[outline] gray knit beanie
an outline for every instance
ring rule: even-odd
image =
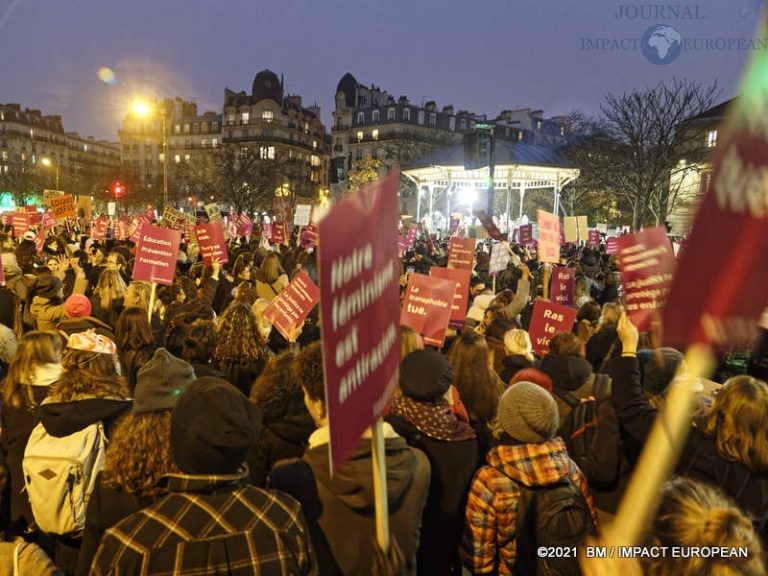
[[[559,423],[559,414],[556,402],[550,393],[539,386],[529,382],[519,382],[509,387],[500,398],[497,417],[498,426],[509,436],[515,440],[526,443],[540,443],[550,440],[556,435]]]

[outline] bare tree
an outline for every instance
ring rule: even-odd
[[[11,155],[7,164],[7,172],[4,171],[0,172],[0,188],[9,191],[12,195],[15,203],[19,206],[24,206],[29,197],[42,190],[42,180],[36,165],[32,163],[31,158],[18,155]]]
[[[636,229],[652,220],[663,223],[670,208],[670,200],[679,200],[679,193],[670,190],[670,177],[675,170],[682,169],[679,164],[682,155],[703,145],[702,134],[696,130],[679,130],[680,125],[711,107],[720,92],[716,83],[706,87],[694,82],[674,79],[671,84],[660,83],[653,88],[633,91],[619,95],[609,94],[601,107],[605,132],[608,138],[601,142],[598,154],[606,167],[593,175],[604,190],[619,193],[627,200],[632,212],[632,229]]]

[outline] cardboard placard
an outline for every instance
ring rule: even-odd
[[[574,302],[575,286],[575,269],[561,266],[554,266],[552,272],[550,286],[550,297],[552,301],[557,302],[566,306],[573,306]]]
[[[139,238],[137,244],[135,261],[132,278],[137,280],[168,285],[173,284],[181,237],[181,231],[155,226],[146,222],[141,225]]]
[[[559,219],[557,215],[538,209],[538,258],[539,262],[559,263],[560,259],[561,232]]]
[[[205,204],[204,208],[208,216],[209,222],[217,222],[222,221],[222,217],[218,205],[214,203],[209,204]]]
[[[263,315],[280,333],[286,340],[290,339],[291,332],[302,323],[315,306],[319,300],[320,292],[317,286],[305,272],[299,271],[287,287],[276,296],[264,310]]]
[[[466,316],[468,304],[469,288],[469,282],[471,274],[470,270],[442,268],[434,266],[430,268],[430,276],[452,280],[458,285],[455,292],[450,317],[449,326],[459,328],[463,326]]]
[[[675,268],[675,259],[671,244],[663,227],[658,227],[643,230],[635,234],[618,237],[618,256],[627,315],[641,332],[650,329],[654,312],[661,309],[671,286]]]
[[[451,237],[449,244],[449,252],[448,256],[447,267],[463,270],[472,270],[474,266],[474,261],[476,241],[470,238]]]
[[[541,357],[549,352],[549,342],[554,335],[560,332],[571,332],[577,314],[576,310],[557,303],[539,299],[534,302],[529,331],[531,341],[536,355]]]
[[[228,262],[228,254],[222,221],[218,221],[207,224],[194,226],[194,229],[200,251],[204,264],[209,265],[213,262],[225,263]]]
[[[21,237],[30,229],[30,221],[29,214],[25,212],[15,212],[11,214],[11,225],[13,229],[13,237]]]
[[[441,348],[444,342],[457,285],[455,281],[438,277],[412,273],[409,277],[400,315],[400,325],[409,326],[422,336],[425,345]]]
[[[66,194],[49,198],[49,204],[54,217],[57,219],[71,217],[75,217],[77,213],[75,206],[74,197],[70,194]]]
[[[397,384],[400,355],[398,319],[399,315],[399,264],[397,253],[399,171],[393,170],[381,181],[361,188],[333,206],[319,224],[319,275],[321,296],[320,303],[323,354],[328,418],[330,426],[331,471],[353,453],[363,432],[381,416]]]
[[[489,267],[489,274],[495,274],[506,269],[511,258],[509,249],[506,243],[497,243],[492,246],[491,251]]]
[[[297,204],[296,207],[294,217],[294,224],[298,226],[305,226],[309,225],[311,221],[312,205],[310,204]]]

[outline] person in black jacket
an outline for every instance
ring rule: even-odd
[[[218,322],[218,339],[214,355],[214,362],[218,370],[226,374],[226,379],[248,396],[254,381],[265,365],[271,354],[261,338],[254,313],[249,305],[243,302],[234,301],[224,312]]]
[[[88,505],[83,541],[79,554],[76,574],[84,576],[88,573],[101,537],[106,530],[125,518],[149,505],[168,492],[157,483],[163,475],[180,472],[170,454],[170,427],[171,411],[180,396],[189,384],[195,380],[195,373],[188,363],[174,357],[162,348],[157,350],[151,360],[138,371],[134,402],[131,411],[115,426],[107,452],[105,464]]]
[[[446,356],[432,350],[415,350],[402,361],[400,372],[400,388],[403,393],[395,398],[386,420],[411,446],[424,452],[430,461],[432,474],[426,505],[422,516],[421,539],[417,555],[418,575],[447,575],[452,570],[460,572],[458,553],[463,528],[466,499],[478,459],[478,445],[475,430],[467,423],[460,421],[451,409],[444,397],[453,382],[453,370]]]
[[[266,484],[268,474],[277,461],[292,458],[301,458],[308,444],[308,438],[315,429],[315,424],[304,403],[303,390],[294,370],[295,352],[285,351],[273,359],[255,381],[251,390],[250,400],[261,410],[264,427],[256,445],[249,453],[247,460],[252,484],[262,487]]]
[[[749,376],[736,376],[726,381],[715,400],[710,413],[694,422],[677,467],[679,473],[719,487],[743,509],[750,514],[763,541],[767,537],[765,521],[768,516],[768,437],[765,432],[768,428],[768,384]],[[623,313],[616,328],[622,344],[622,356],[606,362],[606,372],[610,374],[613,381],[612,398],[621,427],[637,442],[644,443],[656,419],[657,411],[642,394],[637,352],[638,330]]]

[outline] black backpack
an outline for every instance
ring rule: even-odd
[[[556,484],[538,487],[527,487],[519,484],[520,492],[516,530],[516,545],[517,555],[513,573],[520,576],[577,576],[581,574],[578,562],[578,548],[588,536],[596,534],[594,522],[585,496],[569,477],[565,476]],[[539,547],[545,548],[549,553],[539,554]]]
[[[581,402],[569,393],[556,390],[554,391],[573,408],[560,429],[559,434],[565,441],[569,455],[587,477],[591,486],[609,490],[615,488],[619,480],[622,454],[622,446],[619,422],[611,398],[611,380],[608,375],[597,373],[594,378],[592,398]]]

